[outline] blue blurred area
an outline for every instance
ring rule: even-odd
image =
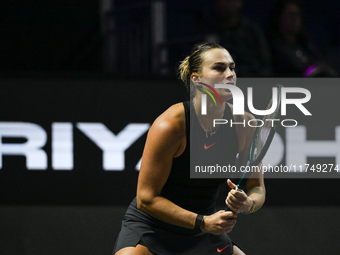
[[[306,13],[306,20],[305,25],[307,30],[307,34],[311,37],[312,41],[323,51],[327,51],[328,47],[331,47],[333,42],[332,41],[334,36],[339,36],[340,32],[340,15],[340,2],[335,0],[318,1],[316,0],[309,1],[307,0],[300,0],[301,3]],[[249,17],[253,20],[257,22],[265,29],[267,28],[268,16],[272,6],[276,1],[271,0],[264,3],[260,3],[256,1],[244,0],[244,14]]]

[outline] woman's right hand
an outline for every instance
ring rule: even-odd
[[[231,232],[236,223],[236,220],[237,214],[231,211],[227,211],[221,210],[209,216],[204,216],[203,221],[201,228],[202,231],[218,235]]]

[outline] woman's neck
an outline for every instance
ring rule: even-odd
[[[207,130],[208,129],[212,130],[214,127],[213,128],[213,123],[214,119],[221,119],[223,116],[225,109],[225,103],[222,103],[222,105],[218,102],[215,103],[211,98],[207,97],[206,108],[206,114],[202,115],[202,105],[203,103],[201,99],[202,98],[199,94],[199,96],[196,95],[193,99],[193,103],[195,110],[195,112],[198,118],[203,129]]]

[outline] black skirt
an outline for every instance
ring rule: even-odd
[[[128,208],[122,222],[122,226],[115,245],[113,254],[125,247],[134,247],[138,244],[141,244],[147,247],[150,252],[159,255],[172,255],[177,254],[186,255],[229,254],[233,254],[233,245],[228,235],[227,234],[215,235],[197,230],[184,228],[172,225],[151,217],[137,208],[136,201],[136,197]]]

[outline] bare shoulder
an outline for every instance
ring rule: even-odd
[[[185,112],[184,107],[182,103],[179,103],[175,104],[170,107],[157,118],[152,125],[150,129],[151,132],[156,133],[162,136],[166,136],[171,139],[180,140],[185,136]]]

